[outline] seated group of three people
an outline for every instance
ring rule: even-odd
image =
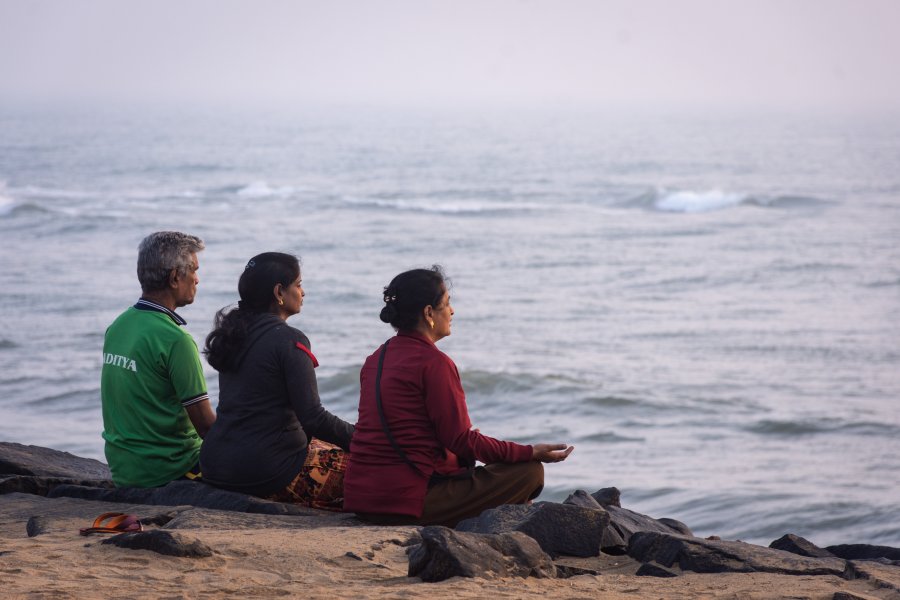
[[[320,402],[314,370],[318,365],[307,336],[285,322],[302,309],[304,294],[298,258],[279,252],[265,252],[250,259],[239,279],[237,307],[219,310],[204,350],[209,364],[219,372],[219,402],[215,414],[210,406],[197,348],[174,309],[192,303],[197,289],[198,252],[204,247],[200,238],[177,232],[157,232],[144,239],[139,248],[138,273],[142,297],[106,330],[101,388],[106,455],[116,486],[156,487],[178,478],[201,478],[207,484],[272,500],[351,512],[376,524],[437,524],[450,526],[498,505],[529,502],[543,489],[543,463],[563,461],[573,449],[563,444],[524,445],[488,437],[472,427],[457,367],[435,344],[450,334],[453,311],[444,275],[439,267],[402,272],[384,289],[381,319],[397,332],[365,360],[360,373],[360,398],[357,424],[352,425],[327,411]]]

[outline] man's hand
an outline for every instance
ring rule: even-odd
[[[533,447],[533,459],[545,463],[552,463],[564,461],[575,448],[564,444],[535,444]]]

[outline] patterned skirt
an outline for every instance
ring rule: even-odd
[[[343,481],[349,455],[336,446],[314,438],[309,443],[306,461],[297,476],[283,489],[265,498],[279,502],[298,504],[314,508],[341,512],[343,503]]]

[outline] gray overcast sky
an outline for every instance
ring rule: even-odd
[[[786,0],[532,1],[324,0],[320,2],[195,0],[133,2],[125,0],[0,0],[0,94],[6,97],[181,100],[278,103],[342,103],[444,105],[557,105],[677,107],[768,107],[807,110],[855,110],[900,109],[900,0]]]

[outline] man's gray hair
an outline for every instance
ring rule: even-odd
[[[171,231],[163,231],[151,234],[142,240],[138,248],[137,274],[143,292],[150,292],[165,289],[168,285],[170,273],[174,268],[179,276],[185,276],[193,265],[191,255],[202,250],[206,247],[200,238],[192,235]]]

